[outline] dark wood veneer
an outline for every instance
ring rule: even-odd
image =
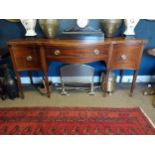
[[[99,61],[104,61],[106,65],[107,69],[106,70],[106,74],[104,86],[104,91],[106,92],[108,77],[111,70],[118,69],[124,70],[125,69],[130,69],[134,70],[134,76],[130,92],[130,95],[132,95],[138,71],[143,50],[144,44],[146,44],[146,41],[141,39],[133,39],[127,40],[123,38],[117,38],[113,39],[107,39],[98,41],[96,40],[72,40],[50,39],[21,39],[9,41],[8,44],[13,64],[14,68],[17,78],[19,88],[21,93],[21,97],[24,98],[24,96],[19,75],[19,72],[27,70],[27,71],[40,70],[44,72],[45,76],[45,80],[47,91],[48,96],[50,96],[50,93],[48,81],[48,61],[60,61],[65,63],[74,64],[85,63]]]

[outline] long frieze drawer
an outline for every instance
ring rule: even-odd
[[[15,60],[14,58],[15,64],[18,70],[25,69],[33,69],[33,68],[35,69],[40,68],[40,63],[41,65],[40,61],[38,49],[30,47],[22,47],[18,46],[20,47],[13,47],[12,53],[15,58]]]
[[[73,57],[76,56],[81,57],[79,56],[84,57],[95,56],[99,56],[108,55],[108,53],[109,47],[107,46],[99,46],[95,47],[89,47],[85,48],[87,47],[81,48],[83,47],[78,47],[74,48],[74,47],[69,48],[57,47],[49,47],[45,49],[46,51],[47,58],[49,55],[50,57],[53,56],[55,57],[56,55],[56,57],[61,56],[69,56]]]

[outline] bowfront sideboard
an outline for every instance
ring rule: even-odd
[[[50,97],[50,92],[48,78],[48,62],[53,61],[58,61],[63,62],[69,64],[79,64],[92,62],[101,61],[105,62],[106,66],[106,70],[104,86],[104,93],[106,96],[107,85],[109,74],[111,70],[117,69],[122,70],[129,69],[134,70],[133,80],[131,86],[130,92],[130,96],[132,96],[135,85],[135,83],[139,68],[144,46],[147,42],[146,40],[138,39],[134,39],[114,38],[116,39],[94,40],[80,40],[46,39],[27,39],[13,40],[8,42],[8,45],[14,69],[17,79],[18,86],[20,91],[21,97],[24,98],[23,90],[20,79],[20,72],[23,71],[30,71],[28,72],[39,70],[43,72],[45,77],[45,81],[47,92],[48,97]],[[32,83],[32,76],[31,81]]]

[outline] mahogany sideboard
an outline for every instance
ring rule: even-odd
[[[23,89],[21,84],[19,72],[24,71],[30,71],[28,72],[39,70],[43,71],[45,78],[45,82],[47,89],[47,94],[50,98],[50,92],[48,78],[48,61],[58,61],[63,62],[69,64],[76,64],[93,62],[97,61],[101,61],[105,62],[106,66],[106,72],[104,86],[104,93],[106,96],[106,91],[109,72],[112,70],[118,69],[122,70],[129,69],[134,70],[133,80],[131,86],[130,92],[130,96],[132,96],[134,87],[135,87],[135,83],[138,72],[143,51],[144,45],[147,41],[142,39],[138,39],[110,38],[112,39],[98,40],[80,40],[46,39],[21,39],[9,41],[8,45],[14,69],[17,79],[18,86],[20,91],[21,97],[24,98]],[[32,83],[32,76],[31,81]]]

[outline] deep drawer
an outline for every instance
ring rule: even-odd
[[[14,59],[15,64],[17,69],[20,70],[28,70],[39,69],[40,67],[40,65],[38,49],[34,47],[23,47],[17,46],[19,47],[13,47],[12,50],[13,48],[12,52]]]
[[[126,69],[128,68],[135,69],[138,63],[139,63],[138,59],[139,61],[140,51],[140,46],[126,46],[118,47],[116,45],[113,51],[111,62],[111,68],[115,69],[119,68],[119,69],[123,68],[122,69],[126,68]]]

